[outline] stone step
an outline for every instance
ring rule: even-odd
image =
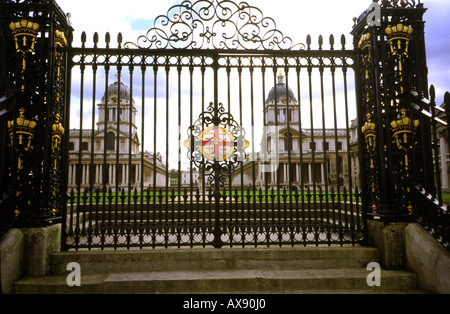
[[[343,247],[337,247],[253,248],[194,249],[170,249],[138,250],[72,251],[53,254],[51,258],[51,271],[52,275],[67,274],[67,265],[72,262],[78,263],[83,274],[128,273],[133,272],[140,273],[199,270],[197,271],[240,270],[252,269],[265,270],[327,269],[336,268],[364,268],[369,262],[379,262],[379,251],[375,248],[355,246]]]
[[[34,278],[26,278],[15,282],[14,293],[30,294],[39,293],[48,294],[67,293],[80,294],[84,293],[95,294],[103,294],[107,293],[124,294],[158,293],[173,294],[198,293],[216,294],[227,293],[316,293],[320,291],[326,293],[376,293],[407,293],[416,291],[416,274],[405,271],[397,271],[381,270],[381,286],[371,287],[367,285],[367,277],[369,273],[365,268],[342,268],[338,269],[308,269],[286,270],[260,270],[242,269],[207,271],[201,271],[197,269],[189,271],[149,272],[117,273],[105,273],[93,275],[81,275],[81,286],[67,286],[67,277],[63,275]]]
[[[59,252],[51,256],[51,276],[35,278],[25,278],[15,282],[14,293],[88,293],[92,294],[111,293],[130,293],[134,294],[149,293],[182,294],[190,293],[207,294],[297,293],[377,293],[409,293],[417,291],[417,280],[415,274],[407,271],[397,271],[381,270],[381,286],[370,287],[367,283],[367,278],[373,271],[365,269],[368,263],[379,261],[379,250],[375,248],[356,246],[333,246],[329,247],[224,248],[220,249],[179,249],[79,251]],[[72,262],[79,263],[81,286],[70,287],[67,283],[67,277],[72,269],[67,270],[67,265]]]

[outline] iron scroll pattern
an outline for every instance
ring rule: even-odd
[[[188,128],[188,138],[191,139],[187,141],[188,151],[187,156],[201,172],[203,176],[207,179],[209,185],[214,186],[217,182],[221,188],[226,184],[227,180],[233,173],[239,163],[245,161],[246,156],[245,151],[245,131],[243,127],[239,126],[230,113],[226,112],[222,102],[217,106],[211,102],[203,113],[201,113],[193,125]],[[225,158],[206,158],[200,149],[202,147],[203,133],[209,128],[215,128],[225,130],[231,135],[231,147],[230,154]]]
[[[417,4],[415,0],[382,0],[381,2],[381,6],[384,8],[414,8],[419,5],[421,5],[420,0],[419,0]]]
[[[187,0],[170,8],[166,15],[160,15],[155,19],[153,27],[148,30],[146,34],[139,37],[136,43],[129,42],[125,43],[125,47],[134,47],[144,49],[166,49],[170,48],[177,49],[256,49],[272,50],[277,49],[283,50],[304,49],[304,44],[295,44],[290,37],[284,36],[282,32],[277,29],[275,21],[270,17],[265,17],[261,10],[244,2],[237,4],[233,1],[227,0],[198,0],[194,2]]]

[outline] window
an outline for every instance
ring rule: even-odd
[[[81,146],[81,150],[86,151],[88,150],[88,142],[82,142]]]
[[[337,148],[338,150],[342,150],[343,149],[342,146],[343,148],[342,142],[338,142],[337,144]]]
[[[107,151],[114,151],[115,149],[115,136],[113,132],[109,132],[106,134],[105,147]]]
[[[324,150],[329,150],[329,142],[324,142]]]
[[[285,138],[284,147],[286,151],[291,151],[292,149],[292,136],[290,132],[289,131],[285,134]]]
[[[343,159],[339,156],[338,156],[336,161],[337,167],[337,173],[343,173]]]
[[[310,142],[309,147],[311,150],[315,150],[316,148],[316,143],[314,142]]]
[[[74,142],[69,142],[69,150],[72,151],[75,149],[75,145]]]

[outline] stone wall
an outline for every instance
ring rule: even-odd
[[[12,293],[13,282],[23,277],[36,277],[48,275],[50,271],[50,258],[51,254],[60,250],[61,244],[61,223],[47,227],[39,228],[12,229],[1,239],[0,246],[1,260],[0,258],[1,283],[2,293],[7,294]]]
[[[405,247],[407,268],[417,274],[419,287],[428,290],[440,293],[450,294],[450,252],[443,247],[433,238],[418,224],[412,223],[405,228]]]
[[[369,245],[376,247],[380,250],[380,260],[383,268],[396,270],[407,269],[417,274],[418,288],[437,293],[450,293],[450,253],[430,235],[418,223],[393,223],[386,225],[383,221],[368,220]]]

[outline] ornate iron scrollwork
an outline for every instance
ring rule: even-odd
[[[189,139],[184,142],[185,147],[189,148],[188,153],[188,157],[200,170],[211,185],[217,182],[222,187],[235,169],[238,162],[244,162],[246,157],[244,149],[250,145],[245,139],[245,132],[244,128],[238,125],[231,114],[227,112],[221,103],[217,106],[210,102],[206,112],[201,113],[195,123],[188,128],[188,133]]]
[[[190,1],[184,1],[180,4],[172,6],[165,15],[161,15],[156,18],[153,26],[146,34],[139,37],[136,44],[129,42],[125,44],[126,47],[133,46],[138,48],[155,49],[177,48],[182,49],[190,48],[197,49],[205,48],[222,49],[304,49],[304,44],[294,44],[291,38],[285,36],[276,27],[276,23],[272,18],[264,16],[261,10],[244,2],[237,4],[233,1],[227,0],[199,0],[194,2]]]
[[[418,2],[418,3],[414,0],[382,0],[381,6],[385,8],[414,8],[420,4],[420,0]]]

